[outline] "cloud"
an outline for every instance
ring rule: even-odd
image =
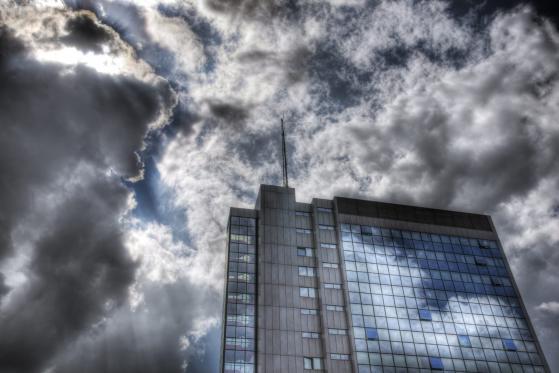
[[[137,153],[144,148],[144,137],[165,122],[175,102],[175,95],[166,82],[155,76],[147,66],[135,60],[129,48],[114,51],[113,57],[128,58],[126,65],[130,70],[105,74],[78,61],[44,62],[38,58],[41,50],[54,54],[72,44],[91,53],[107,54],[124,43],[96,21],[91,13],[47,9],[29,18],[29,29],[13,29],[21,25],[20,14],[31,14],[32,10],[2,8],[5,25],[0,30],[0,80],[0,121],[3,125],[0,140],[0,165],[3,181],[0,185],[0,273],[0,291],[2,295],[0,329],[0,370],[4,372],[42,372],[48,363],[82,334],[120,308],[128,300],[128,288],[134,281],[139,263],[133,260],[123,240],[122,217],[131,207],[131,193],[122,185],[122,178],[131,179],[142,176],[143,166]],[[48,29],[47,36],[32,31],[41,22]],[[99,45],[106,43],[112,46],[106,50]]]
[[[547,313],[555,314],[559,314],[559,302],[555,301],[550,301],[552,302],[544,302],[537,306],[535,310],[541,311]]]
[[[369,6],[361,2],[293,2],[240,0],[231,2],[94,2],[69,1],[73,7],[85,7],[95,12],[23,8],[18,14],[1,9],[9,27],[3,29],[0,56],[0,120],[8,125],[0,142],[0,170],[11,183],[0,185],[0,247],[0,305],[14,327],[0,321],[0,331],[11,337],[1,343],[28,343],[29,362],[18,354],[8,361],[0,348],[0,363],[18,370],[170,372],[184,370],[196,356],[199,338],[218,323],[224,275],[225,220],[229,206],[253,207],[259,183],[279,183],[281,173],[279,165],[279,117],[286,118],[291,181],[299,201],[343,195],[492,213],[537,332],[549,354],[557,349],[556,315],[546,309],[557,297],[559,225],[556,192],[558,185],[558,30],[527,7],[492,14],[491,18],[455,17],[449,2],[381,1]],[[130,215],[134,202],[119,178],[138,179],[146,171],[157,206],[177,219],[145,222]],[[156,134],[155,170],[145,168],[137,154],[145,148],[145,138],[167,123],[178,96],[173,127]],[[63,316],[75,307],[81,311],[67,328],[55,310],[63,302]],[[44,314],[33,319],[33,310],[17,313],[30,298]],[[15,328],[32,319],[33,330],[15,336]],[[177,97],[153,70],[172,78]],[[52,323],[57,340],[47,346],[48,323]]]
[[[126,246],[130,248],[132,257],[142,263],[136,274],[136,281],[130,289],[130,301],[84,333],[52,363],[57,372],[162,372],[173,372],[184,371],[193,355],[199,352],[193,347],[206,331],[217,324],[217,317],[208,317],[207,310],[219,308],[219,298],[211,284],[202,282],[183,269],[197,266],[190,253],[191,249],[173,238],[169,227],[153,223],[147,225],[133,219],[129,224],[125,240]]]
[[[214,125],[204,114],[190,135],[173,138],[157,164],[164,184],[175,193],[174,203],[187,212],[188,228],[201,256],[205,256],[206,238],[220,234],[227,205],[252,207],[258,183],[279,183],[278,141],[273,141],[281,113],[288,113],[288,136],[292,185],[296,186],[298,201],[344,195],[488,213],[493,215],[523,295],[531,288],[526,300],[530,314],[556,281],[555,270],[559,264],[555,254],[559,221],[550,213],[557,202],[554,196],[559,178],[557,144],[559,133],[555,124],[559,95],[559,35],[552,25],[538,18],[525,6],[495,17],[484,30],[473,31],[471,23],[454,21],[443,2],[422,3],[384,2],[345,23],[337,8],[319,9],[321,28],[330,31],[317,37],[283,18],[276,19],[259,35],[252,24],[237,25],[235,41],[218,54],[215,76],[192,87],[193,106],[208,99],[228,101],[234,96],[240,104],[251,103],[242,133]],[[309,52],[301,69],[303,78],[292,85],[279,56],[289,56],[298,47]],[[263,137],[272,138],[247,156],[246,143]],[[554,337],[544,335],[544,347]],[[535,320],[538,332],[545,326]],[[238,59],[225,58],[235,51]]]
[[[85,14],[82,14],[67,21],[65,28],[69,34],[61,38],[61,41],[66,44],[73,45],[80,49],[87,51],[90,50],[96,52],[101,52],[102,44],[109,42],[112,36],[111,33],[98,24],[96,24],[92,17]]]

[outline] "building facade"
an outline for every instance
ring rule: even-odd
[[[314,199],[310,204],[296,202],[294,188],[261,185],[255,209],[231,208],[228,224],[228,242],[227,277],[224,303],[221,364],[222,372],[404,372],[454,371],[459,372],[550,372],[514,282],[490,216],[336,197],[332,200]]]

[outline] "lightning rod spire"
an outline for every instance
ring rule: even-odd
[[[287,160],[286,147],[285,138],[284,125],[283,116],[281,119],[281,125],[282,147],[282,160],[283,182],[283,186],[285,187],[289,187],[288,182],[288,175]]]

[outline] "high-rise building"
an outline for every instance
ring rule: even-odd
[[[221,368],[223,372],[418,372],[443,371],[472,372],[550,372],[508,265],[491,218],[484,215],[337,197],[332,200],[314,199],[310,204],[296,202],[294,188],[261,185],[255,209],[231,208],[228,226],[227,275],[224,305]]]

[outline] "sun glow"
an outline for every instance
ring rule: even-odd
[[[125,60],[121,57],[108,54],[101,54],[90,52],[84,52],[74,47],[64,47],[56,50],[52,49],[48,50],[43,49],[39,49],[34,52],[35,56],[39,61],[46,62],[52,62],[62,64],[68,66],[84,65],[93,69],[100,73],[112,75],[121,74],[126,64]],[[108,52],[108,47],[104,47],[103,51]]]

